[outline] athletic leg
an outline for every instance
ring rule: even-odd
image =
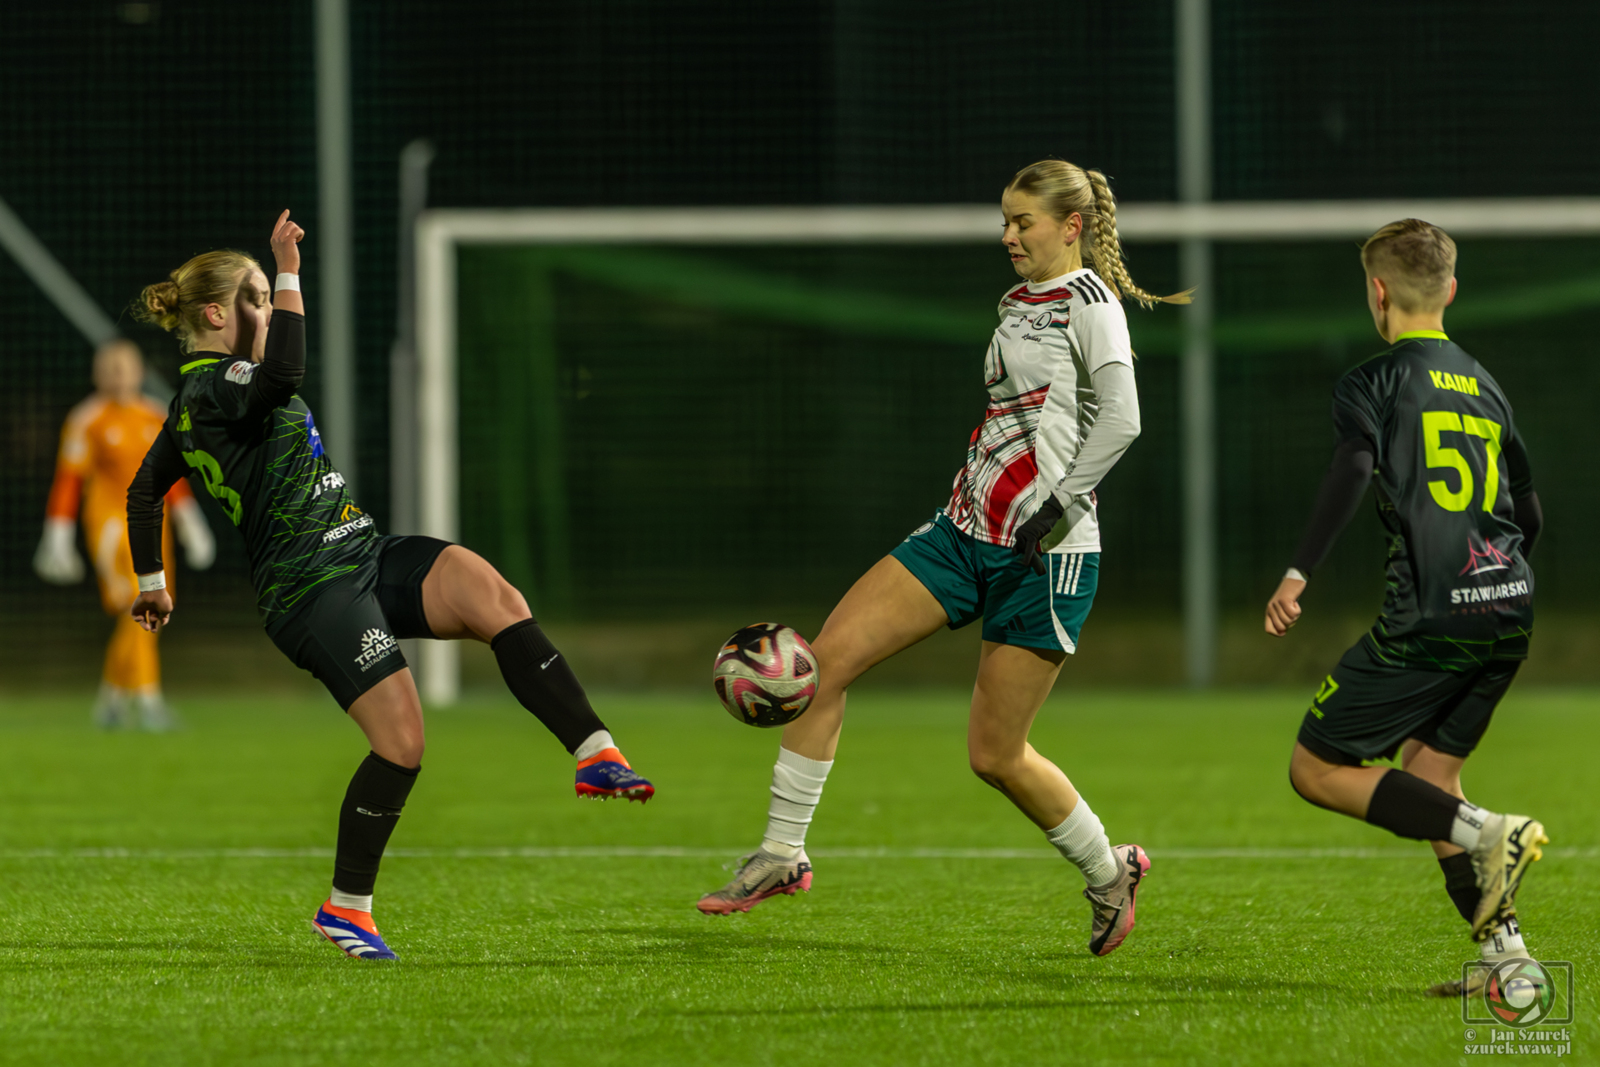
[[[818,657],[819,684],[817,693],[806,713],[785,728],[781,743],[783,748],[817,761],[833,760],[842,725],[848,687],[868,669],[940,630],[950,620],[934,595],[896,558],[886,555],[852,586],[829,616],[811,647]]]
[[[936,598],[898,559],[886,556],[857,581],[838,604],[811,645],[818,661],[818,690],[809,709],[784,730],[772,780],[769,817],[761,848],[747,859],[730,883],[698,901],[701,912],[721,914],[747,910],[768,897],[810,889],[813,872],[804,852],[805,837],[836,752],[849,685],[871,667],[937,631],[950,621]]]
[[[1053,685],[1067,654],[984,641],[980,655],[980,664],[972,701],[968,735],[969,760],[974,774],[1003,794],[1042,829],[1047,831],[1064,821],[1079,802],[1079,795],[1061,769],[1036,751],[1027,740],[1034,719]]]
[[[1446,892],[1463,919],[1472,924],[1481,903],[1482,893],[1471,855],[1453,842],[1431,841],[1445,880]],[[1401,769],[1437,786],[1454,797],[1465,800],[1459,777],[1466,758],[1441,752],[1414,738],[1407,741],[1401,751]],[[1528,955],[1513,901],[1507,903],[1483,933],[1479,945],[1482,958],[1490,962]],[[1429,990],[1440,995],[1455,995],[1460,992],[1461,979],[1457,979]]]
[[[510,692],[578,759],[577,795],[607,800],[612,796],[647,802],[655,792],[651,783],[634,772],[589,702],[574,672],[533,618],[524,597],[482,557],[456,544],[442,550],[422,582],[422,606],[428,628],[439,639],[474,639],[491,645]]]
[[[1033,721],[1054,683],[1067,654],[984,641],[968,731],[969,758],[974,774],[1001,792],[1042,830],[1068,861],[1082,872],[1091,909],[1090,952],[1104,956],[1118,947],[1132,929],[1137,886],[1150,865],[1139,845],[1111,846],[1100,820],[1062,771],[1027,742]]]
[[[353,775],[340,809],[332,892],[313,922],[320,933],[353,957],[369,959],[395,958],[380,936],[371,916],[373,891],[384,851],[418,775],[425,746],[422,707],[409,669],[402,669],[383,679],[353,702],[348,713],[363,731],[372,750]]]
[[[1510,907],[1526,866],[1541,856],[1540,846],[1548,840],[1539,821],[1523,816],[1499,814],[1477,807],[1433,783],[1401,769],[1344,765],[1327,761],[1297,742],[1291,761],[1291,780],[1296,790],[1309,802],[1361,819],[1402,837],[1432,842],[1447,842],[1469,853],[1481,894],[1472,922],[1474,938],[1483,938],[1502,909]]]

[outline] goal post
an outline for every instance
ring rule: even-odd
[[[985,244],[999,241],[1000,221],[995,205],[885,206],[630,208],[429,209],[418,216],[413,235],[416,270],[416,408],[414,425],[393,427],[394,435],[415,435],[417,532],[448,540],[459,540],[459,433],[457,252],[465,245],[720,245]],[[1600,234],[1600,197],[1164,203],[1120,204],[1117,224],[1124,243],[1258,242],[1360,239],[1399,217],[1425,218],[1457,237],[1592,237]],[[451,704],[460,692],[459,650],[450,642],[423,642],[419,667],[422,694],[431,704]],[[1184,529],[1184,543],[1211,543],[1204,530]],[[1215,487],[1215,471],[1189,471],[1185,476]],[[1216,564],[1214,557],[1191,565],[1214,576]],[[1215,625],[1189,618],[1187,627]]]

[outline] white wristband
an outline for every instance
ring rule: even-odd
[[[300,292],[301,288],[298,275],[289,273],[278,273],[275,280],[275,292],[289,291]]]
[[[167,589],[164,572],[157,572],[149,575],[138,575],[138,586],[141,593]]]
[[[1304,573],[1293,567],[1289,567],[1284,576],[1285,579],[1294,579],[1308,584],[1308,578]]]

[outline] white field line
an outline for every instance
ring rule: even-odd
[[[665,846],[522,846],[518,847],[388,848],[386,857],[407,858],[506,859],[557,859],[670,858],[725,859],[739,856],[742,850]],[[332,848],[138,849],[107,848],[41,849],[0,849],[0,862],[39,859],[175,860],[210,859],[326,859],[335,855]],[[1149,849],[1153,860],[1233,860],[1415,859],[1428,857],[1425,849],[1415,848],[1173,848]],[[811,851],[812,858],[908,860],[929,859],[1012,860],[1054,860],[1060,856],[1055,850],[988,848],[825,848]],[[1545,848],[1547,857],[1567,859],[1600,859],[1600,847]]]

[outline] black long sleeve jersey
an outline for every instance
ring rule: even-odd
[[[1348,372],[1335,386],[1333,404],[1336,452],[1313,518],[1294,560],[1307,573],[1323,556],[1353,512],[1370,474],[1375,480],[1379,515],[1388,536],[1385,603],[1368,639],[1383,658],[1399,663],[1450,670],[1464,669],[1494,659],[1524,658],[1532,625],[1534,576],[1525,554],[1540,522],[1529,460],[1504,392],[1480,364],[1438,331],[1419,331],[1401,336],[1393,347]]]
[[[273,313],[261,364],[226,357],[198,359],[182,367],[180,387],[161,430],[128,490],[129,539],[136,573],[146,574],[161,570],[162,498],[176,479],[188,475],[195,489],[214,498],[244,537],[261,616],[268,632],[274,632],[323,587],[370,559],[379,537],[373,522],[357,505],[324,451],[311,410],[296,393],[305,373],[305,330],[303,316],[280,310]]]

